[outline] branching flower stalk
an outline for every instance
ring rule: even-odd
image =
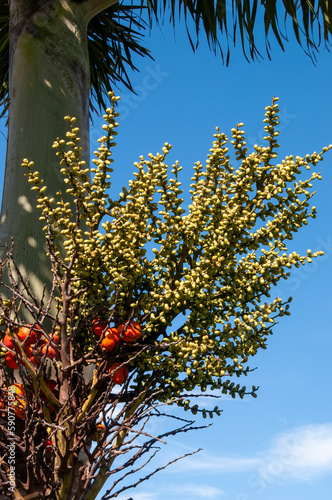
[[[102,498],[108,500],[137,485],[177,459],[147,472],[143,478],[137,479],[134,474],[147,466],[167,437],[197,428],[193,421],[168,414],[180,427],[153,435],[149,430],[149,420],[166,416],[165,406],[176,405],[193,414],[212,417],[220,414],[219,406],[205,408],[196,403],[202,394],[256,397],[257,387],[248,388],[235,382],[251,373],[250,358],[267,346],[267,340],[279,318],[289,314],[289,302],[271,298],[271,289],[282,279],[287,279],[291,269],[305,264],[322,253],[308,251],[306,256],[287,251],[287,241],[317,213],[310,204],[313,182],[322,177],[313,171],[307,180],[300,180],[302,174],[318,164],[329,147],[305,157],[289,156],[277,163],[278,105],[276,97],[266,109],[264,144],[248,152],[242,123],[231,131],[232,159],[227,136],[217,129],[205,165],[196,162],[188,196],[181,189],[181,167],[178,162],[168,168],[166,161],[171,147],[167,142],[160,153],[139,158],[133,178],[117,197],[111,195],[112,153],[117,124],[116,97],[110,93],[111,104],[104,116],[104,132],[91,169],[83,162],[78,129],[74,118],[66,117],[69,128],[66,139],[57,139],[53,145],[63,177],[63,191],[51,197],[32,161],[25,159],[23,163],[28,181],[37,195],[37,206],[41,212],[53,281],[53,287],[39,298],[33,294],[29,281],[24,279],[12,256],[14,242],[1,266],[10,278],[10,284],[0,283],[12,300],[0,298],[2,330],[1,336],[0,453],[1,493],[15,495],[10,486],[8,417],[15,414],[16,491],[22,496],[38,490],[41,499],[94,500],[108,480],[108,489]],[[33,323],[25,325],[23,311],[30,314]]]

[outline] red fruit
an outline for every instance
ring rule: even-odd
[[[15,414],[18,418],[23,419],[25,418],[25,414],[26,402],[24,398],[25,394],[25,392],[24,388],[22,384],[17,383],[10,386],[10,394],[14,394],[15,392],[15,399],[12,405],[11,405],[13,410]]]
[[[110,375],[113,371],[112,380],[115,384],[120,385],[124,384],[127,379],[129,373],[127,368],[124,364],[122,367],[120,363],[115,363],[117,364],[113,364],[110,368],[109,371]],[[117,369],[116,368],[118,367],[121,366],[121,368]]]
[[[48,342],[43,345],[41,350],[42,354],[42,355],[46,355],[47,358],[52,359],[53,359],[59,356],[60,355],[59,350],[55,348]]]
[[[45,444],[45,450],[48,452],[52,451],[53,447],[52,441],[51,440],[47,440]]]
[[[4,337],[3,342],[7,348],[11,349],[12,351],[14,348],[14,343],[12,337],[7,334]]]
[[[36,366],[38,364],[39,360],[37,356],[34,355],[29,358],[29,359],[32,364]]]
[[[51,341],[58,345],[59,341],[59,336],[56,332],[53,336],[51,335],[49,336],[50,340],[47,340],[46,336],[40,339],[36,345],[36,347],[41,349],[44,345],[51,342]]]
[[[31,362],[32,364],[36,365],[38,361],[38,358],[34,352],[34,351],[30,345],[26,345],[24,349],[26,354],[28,358]]]
[[[105,333],[105,335],[101,343],[102,350],[103,349],[107,351],[110,351],[114,349],[116,345],[119,340],[117,328],[113,327],[112,328],[108,328]]]
[[[26,338],[26,344],[33,344],[37,342],[41,337],[41,332],[42,334],[40,327],[37,325],[27,324],[29,325],[22,326],[19,330],[17,334],[18,338],[22,343]]]
[[[4,418],[6,414],[6,413],[1,410],[3,410],[7,409],[6,408],[5,404],[3,400],[4,399],[0,399],[0,416]]]
[[[136,342],[142,335],[142,330],[140,325],[135,321],[131,321],[126,328],[126,323],[122,323],[118,328],[118,333],[122,340],[126,342]],[[124,332],[122,338],[121,335],[122,331],[123,332]]]
[[[22,401],[24,400],[19,400],[17,404],[18,405],[14,407],[14,412],[15,414],[18,418],[23,420],[25,417],[25,402]]]
[[[8,367],[13,369],[17,369],[18,367],[18,365],[16,361],[15,356],[13,353],[9,352],[5,355],[5,362]]]
[[[106,329],[107,325],[104,320],[100,319],[101,318],[97,318],[92,321],[92,328],[95,334],[99,336],[101,336],[105,329]]]

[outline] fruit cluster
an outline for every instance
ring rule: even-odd
[[[102,339],[100,345],[103,350],[108,351],[113,351],[120,340],[131,343],[137,341],[142,335],[142,330],[140,325],[136,321],[132,321],[128,324],[123,322],[119,327],[109,327],[105,321],[99,318],[92,320],[92,326],[94,333]],[[125,382],[128,376],[128,368],[120,363],[115,363],[110,367],[109,372],[111,374],[113,383],[121,385]]]
[[[142,335],[142,330],[140,325],[136,321],[132,321],[128,324],[123,322],[119,327],[108,327],[107,323],[101,319],[97,318],[92,321],[92,327],[94,332],[97,336],[102,337],[101,346],[103,350],[109,351],[113,350],[120,339],[126,342],[136,342]]]
[[[60,354],[59,349],[55,346],[59,343],[59,338],[56,334],[46,339],[41,328],[36,324],[28,324],[21,327],[13,333],[8,330],[2,341],[8,350],[5,354],[4,359],[4,363],[13,370],[18,369],[19,364],[24,365],[22,353],[24,353],[26,357],[33,365],[38,366],[42,357],[52,359],[57,358]],[[92,328],[95,334],[101,338],[100,347],[105,351],[112,351],[121,339],[124,342],[136,342],[142,335],[142,330],[140,325],[135,321],[121,324],[118,328],[111,327],[103,320],[98,318],[92,321]],[[13,395],[14,401],[11,406],[13,411],[18,418],[24,419],[27,401],[25,390],[23,384],[16,383],[6,389],[6,392],[10,391]],[[109,369],[109,372],[112,382],[117,385],[123,385],[127,379],[129,374],[127,366],[122,363],[118,362],[112,364]],[[54,380],[48,380],[44,382],[53,393],[58,383]],[[0,415],[6,408],[5,400],[0,398]],[[48,408],[51,414],[55,409],[49,403]],[[42,399],[47,402],[46,394],[42,394]]]
[[[59,351],[55,345],[59,340],[58,335],[54,335],[48,340],[43,337],[41,328],[36,324],[26,324],[28,325],[21,326],[16,333],[17,343],[10,332],[5,334],[3,341],[3,343],[9,350],[5,355],[5,363],[9,368],[16,369],[18,368],[18,362],[22,365],[24,364],[22,360],[22,350],[31,363],[35,365],[38,365],[42,356],[53,359],[59,356]]]
[[[12,401],[8,403],[10,404],[11,410],[19,419],[24,420],[25,418],[25,412],[28,400],[31,404],[33,398],[31,394],[27,397],[23,383],[15,383],[6,388],[5,388],[6,398],[4,398]],[[0,397],[0,416],[5,417],[6,403],[4,399]],[[48,387],[53,393],[57,385],[57,381],[51,379],[45,382]],[[52,404],[48,403],[47,405],[50,413],[54,412],[54,408]],[[42,391],[42,400],[46,403],[48,402],[46,395]],[[39,410],[40,408],[39,404],[38,406]]]
[[[23,385],[18,383],[16,383],[9,387],[8,392],[11,396],[11,409],[16,416],[21,419],[25,419],[25,410],[26,406],[25,391]],[[3,399],[0,399],[0,409],[5,411],[6,405]],[[3,412],[1,412],[1,416],[4,416]]]

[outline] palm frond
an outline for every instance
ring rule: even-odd
[[[104,107],[107,93],[116,84],[120,82],[132,90],[128,69],[137,70],[134,61],[136,55],[152,57],[142,43],[146,29],[155,23],[167,19],[174,25],[183,15],[188,36],[193,50],[197,49],[202,33],[207,38],[210,49],[220,54],[227,65],[230,57],[230,44],[236,45],[238,37],[246,58],[252,60],[261,56],[256,41],[257,24],[263,23],[267,53],[270,58],[270,35],[275,38],[280,47],[284,50],[287,39],[287,29],[290,24],[298,42],[313,60],[322,40],[328,45],[332,30],[332,2],[323,0],[255,0],[130,0],[129,4],[120,3],[106,9],[91,20],[88,27],[88,46],[90,61],[91,94],[90,105],[93,110],[95,102],[98,107]],[[8,41],[9,13],[8,1],[0,3],[0,99],[6,112],[8,105],[8,83],[9,45]],[[278,20],[284,18],[282,26]]]
[[[196,48],[203,33],[206,37],[212,50],[220,53],[227,63],[229,59],[230,44],[236,45],[239,36],[243,51],[247,59],[254,59],[261,54],[256,43],[255,33],[260,29],[257,25],[263,21],[263,27],[265,31],[265,40],[267,53],[270,58],[270,48],[269,35],[273,35],[280,47],[284,50],[287,39],[287,29],[289,21],[299,44],[304,48],[311,58],[315,59],[315,53],[318,49],[322,40],[328,45],[332,30],[332,2],[321,0],[262,0],[258,3],[258,0],[178,0],[178,9],[175,0],[146,0],[150,12],[159,19],[169,12],[173,25],[182,12],[188,28],[192,22],[195,27],[196,41],[189,34],[192,47]],[[279,21],[279,17],[284,19],[283,27]]]
[[[105,108],[105,97],[115,83],[120,82],[133,91],[127,69],[138,70],[133,60],[133,55],[146,56],[151,57],[149,50],[142,46],[140,42],[144,35],[147,25],[140,15],[142,11],[141,6],[118,4],[106,10],[93,18],[88,25],[88,46],[90,62],[90,71],[91,93],[90,103],[93,108],[93,102],[97,103],[99,108]]]

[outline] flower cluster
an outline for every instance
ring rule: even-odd
[[[265,113],[265,144],[248,151],[242,124],[231,130],[234,158],[231,162],[228,137],[217,129],[205,165],[196,162],[189,192],[190,202],[186,205],[181,186],[181,166],[176,162],[170,169],[165,162],[171,147],[167,142],[160,153],[139,158],[133,178],[117,197],[111,197],[112,150],[116,133],[116,97],[111,93],[111,107],[106,110],[104,132],[91,169],[84,164],[75,118],[66,117],[70,128],[65,139],[58,139],[53,146],[59,158],[65,188],[54,197],[47,196],[47,188],[29,160],[23,162],[28,180],[37,195],[53,276],[53,285],[49,300],[34,297],[22,278],[23,292],[12,277],[12,302],[1,302],[5,327],[2,338],[3,353],[8,379],[18,372],[24,383],[18,389],[21,419],[37,419],[44,430],[44,441],[53,444],[55,470],[62,470],[65,458],[76,456],[83,448],[90,458],[87,469],[82,468],[82,488],[102,488],[97,473],[105,476],[130,429],[143,422],[147,407],[175,403],[192,412],[202,411],[203,416],[219,413],[218,407],[208,412],[192,402],[198,394],[208,389],[233,396],[256,395],[256,386],[247,389],[233,380],[250,372],[249,359],[265,346],[278,317],[289,314],[289,302],[271,298],[271,288],[290,274],[291,268],[309,263],[322,252],[300,254],[287,251],[287,241],[317,213],[310,205],[312,183],[321,176],[313,171],[307,180],[300,180],[301,174],[317,164],[329,148],[305,157],[289,156],[277,163],[278,105],[276,97]],[[99,436],[100,448],[91,454],[85,442],[93,431]],[[20,307],[25,307],[33,317],[33,325],[25,326],[20,321]],[[58,498],[68,493],[68,485],[58,477]],[[13,266],[10,251],[5,265]],[[30,449],[29,460],[35,456]],[[22,327],[26,335],[21,340]]]
[[[277,98],[265,111],[266,146],[254,146],[254,152],[248,153],[242,123],[233,129],[231,143],[235,152],[236,167],[231,165],[227,136],[218,129],[205,166],[196,162],[190,188],[191,202],[186,210],[182,194],[180,176],[181,167],[176,162],[170,170],[165,161],[171,147],[166,142],[161,153],[135,163],[136,170],[134,177],[115,200],[110,195],[111,153],[117,128],[115,106],[117,98],[111,95],[112,107],[106,110],[104,130],[89,179],[89,170],[81,159],[81,151],[75,119],[66,117],[71,127],[66,139],[54,142],[71,203],[59,192],[56,200],[47,198],[46,187],[28,161],[24,163],[28,170],[28,178],[38,192],[38,206],[42,211],[54,273],[60,291],[58,301],[63,301],[66,277],[70,268],[72,301],[77,304],[74,328],[79,329],[80,345],[84,352],[95,352],[95,342],[82,323],[99,309],[107,320],[112,319],[116,326],[135,317],[145,327],[141,344],[148,347],[135,363],[139,380],[144,383],[145,372],[157,372],[165,400],[196,387],[218,389],[243,396],[245,389],[231,384],[229,377],[247,373],[247,359],[266,345],[267,337],[278,317],[288,313],[288,306],[278,298],[268,303],[271,287],[289,276],[289,270],[310,261],[319,254],[300,256],[297,252],[287,253],[286,243],[316,212],[315,207],[309,209],[312,181],[321,178],[315,171],[305,182],[298,179],[299,174],[317,164],[325,151],[302,157],[289,156],[277,164],[278,109]],[[173,330],[173,322],[181,314],[186,315],[182,325]]]

